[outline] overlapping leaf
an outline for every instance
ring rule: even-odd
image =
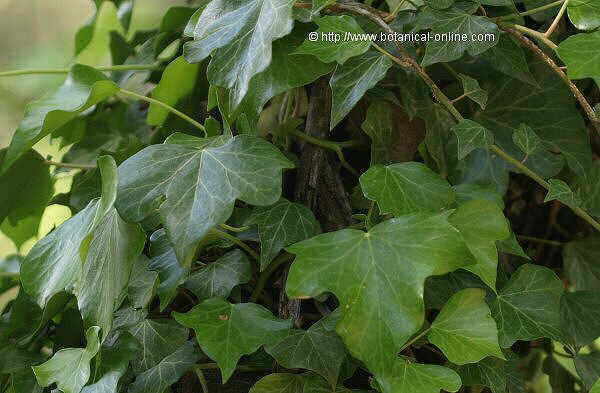
[[[570,0],[568,6],[568,14],[569,18],[575,27],[580,30],[593,30],[600,27],[600,5],[597,1],[591,0]]]
[[[561,329],[567,339],[573,344],[579,346],[586,346],[600,336],[600,291],[577,291],[565,293],[561,299],[560,314]]]
[[[600,239],[597,234],[583,239],[570,242],[565,245],[563,252],[564,266],[567,277],[574,289],[578,291],[585,290],[600,290],[600,267],[596,262],[600,256]]]
[[[568,76],[572,79],[579,79],[591,77],[600,77],[600,32],[584,33],[571,36],[565,40],[561,42],[556,51],[559,56],[567,66]]]

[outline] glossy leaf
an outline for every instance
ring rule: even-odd
[[[452,131],[455,133],[458,139],[458,156],[459,160],[464,158],[474,150],[478,148],[486,149],[494,143],[494,137],[485,127],[471,120],[466,119],[452,127]]]
[[[600,4],[593,0],[570,0],[567,10],[569,18],[575,27],[580,30],[593,30],[600,27]]]
[[[600,31],[593,33],[583,33],[572,36],[561,42],[556,51],[560,58],[567,66],[567,70],[569,78],[574,79],[579,79],[591,77],[600,77],[600,68],[599,64],[600,56],[598,55],[600,47]]]

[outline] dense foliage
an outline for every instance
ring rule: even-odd
[[[37,72],[68,74],[61,88],[30,104],[8,147],[0,151],[0,228],[23,252],[0,261],[0,392],[128,393],[205,392],[299,393],[352,392],[412,393],[465,392],[600,392],[600,281],[600,193],[600,121],[592,105],[600,99],[600,0],[525,1],[501,0],[368,0],[364,3],[328,0],[210,0],[170,8],[154,31],[128,31],[134,0],[96,1],[97,15],[77,32],[74,65],[68,70],[28,70],[0,73],[4,77]],[[38,234],[41,218],[49,205],[66,205],[73,215],[29,247],[20,247]],[[47,137],[64,149],[60,161],[40,156],[34,146]],[[55,180],[73,177],[68,193],[55,193]]]

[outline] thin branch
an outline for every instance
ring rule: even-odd
[[[542,33],[524,26],[515,24],[506,23],[499,27],[503,28],[505,31],[509,31],[504,27],[509,27],[522,33],[538,39],[549,47],[554,50],[558,48],[556,44]]]
[[[573,82],[569,78],[561,68],[533,42],[516,30],[508,27],[503,26],[502,29],[518,39],[521,44],[529,49],[539,58],[549,65],[552,70],[560,77],[569,88],[594,126],[598,133],[600,133],[600,120],[596,115],[592,107],[585,97]]]
[[[84,169],[82,170],[95,169],[97,165],[85,164],[79,164],[67,163],[59,162],[48,160],[43,160],[44,164],[58,167],[74,169]]]
[[[156,99],[152,98],[124,89],[120,89],[119,93],[125,95],[130,96],[139,100],[158,105],[170,112],[186,121],[202,131],[206,137],[206,128],[200,123],[176,109],[165,103]]]
[[[233,232],[239,232],[237,233],[243,232],[249,229],[249,226],[239,227],[235,227],[225,224],[220,224],[220,227],[223,229]]]
[[[559,6],[565,2],[565,0],[558,0],[540,7],[534,8],[524,12],[521,12],[505,15],[495,18],[496,21],[502,21],[516,18],[531,15]]]
[[[403,351],[419,340],[421,338],[427,334],[429,332],[430,328],[426,328],[428,329],[425,329],[417,335],[415,336],[405,344],[404,345],[400,350],[399,352],[401,352]]]
[[[15,70],[0,72],[0,77],[6,77],[26,75],[45,74],[66,74],[70,72],[71,68],[44,68],[42,69],[29,69]],[[160,66],[153,64],[130,64],[126,65],[102,66],[94,67],[94,68],[101,71],[116,71],[139,70],[141,71],[146,70],[155,70],[160,68]]]
[[[221,238],[232,242],[247,252],[250,256],[256,260],[260,258],[258,253],[245,243],[236,237],[228,233],[221,231],[217,229],[213,228],[210,232]]]
[[[565,0],[557,15],[548,29],[544,34],[545,37],[550,37],[555,30],[567,9],[568,4],[570,0]]]
[[[293,259],[295,255],[284,253],[279,256],[269,264],[267,268],[260,274],[257,284],[253,291],[251,295],[250,301],[255,302],[261,294],[268,280],[273,273],[283,264]]]
[[[517,235],[517,238],[521,240],[531,242],[550,245],[553,246],[560,247],[564,246],[564,242],[555,241],[528,236],[522,235]]]

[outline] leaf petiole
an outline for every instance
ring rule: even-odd
[[[45,68],[43,69],[29,69],[15,70],[0,72],[0,77],[6,77],[26,75],[47,74],[68,74],[71,69],[69,68]],[[126,71],[130,70],[134,71],[137,70],[141,71],[146,70],[155,70],[160,69],[160,66],[155,64],[129,64],[125,65],[103,66],[93,67],[100,71]]]

